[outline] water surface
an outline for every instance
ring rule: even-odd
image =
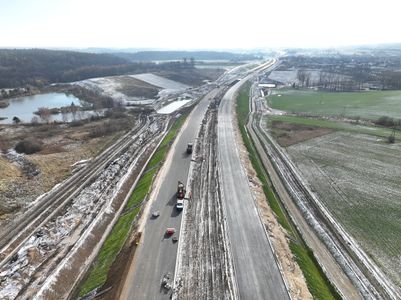
[[[22,122],[29,123],[35,115],[33,113],[41,107],[54,108],[58,108],[71,105],[73,103],[78,106],[81,104],[81,101],[73,95],[67,95],[63,93],[49,93],[45,94],[40,94],[31,96],[27,96],[11,99],[7,99],[10,105],[5,108],[0,108],[0,119],[4,117],[8,119],[0,120],[0,124],[11,124],[14,116],[18,117]],[[62,114],[51,115],[51,120],[62,121]]]

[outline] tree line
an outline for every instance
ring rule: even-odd
[[[140,51],[135,53],[113,53],[117,56],[127,59],[131,61],[152,61],[175,60],[179,60],[185,58],[189,60],[226,60],[233,61],[254,60],[262,58],[258,55],[252,54],[237,53],[214,51]]]
[[[320,56],[291,56],[283,58],[282,70],[290,69],[294,68],[299,70],[297,73],[298,85],[301,87],[309,87],[313,86],[323,90],[335,92],[356,91],[366,88],[385,90],[397,90],[401,89],[401,54],[397,56],[348,55]],[[320,74],[318,79],[311,77],[309,70],[319,70]]]
[[[190,62],[172,62],[160,64],[140,62],[135,63],[131,62],[127,59],[110,54],[100,54],[84,53],[69,51],[61,51],[38,49],[0,49],[0,88],[11,88],[27,86],[36,86],[41,87],[53,83],[60,83],[76,81],[96,77],[119,75],[130,73],[138,73],[165,70],[174,70],[178,68],[194,68]]]

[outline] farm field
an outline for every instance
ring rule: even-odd
[[[275,109],[283,110],[289,112],[297,112],[308,113],[316,115],[338,115],[348,117],[360,117],[364,119],[370,119],[375,120],[382,116],[388,116],[394,118],[399,119],[401,115],[401,91],[377,91],[355,92],[332,93],[308,90],[281,89],[277,90],[273,90],[272,95],[268,97],[268,102],[269,106]]]
[[[392,129],[376,126],[369,126],[354,124],[349,123],[338,120],[330,120],[315,118],[311,118],[295,116],[287,115],[276,115],[267,117],[268,126],[272,128],[272,122],[281,122],[291,124],[294,126],[305,126],[317,128],[321,128],[351,132],[372,135],[381,138],[386,138],[392,134]],[[401,132],[396,130],[395,135],[396,139],[401,139]]]
[[[308,140],[288,147],[287,151],[312,189],[334,216],[356,240],[365,251],[400,288],[401,285],[401,241],[399,237],[401,230],[401,144],[389,144],[378,141],[376,137],[367,135],[339,131]]]

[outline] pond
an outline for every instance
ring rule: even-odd
[[[46,94],[41,94],[30,96],[26,96],[12,99],[8,99],[9,105],[4,108],[0,108],[0,124],[11,124],[14,116],[18,117],[22,122],[29,123],[35,115],[34,112],[38,110],[39,107],[58,108],[65,106],[70,106],[72,102],[75,106],[80,106],[82,102],[79,99],[72,95],[67,95],[63,93],[48,93]],[[77,119],[86,117],[95,113],[93,112],[80,112],[75,116]],[[52,114],[50,121],[62,121],[62,114]],[[72,121],[73,117],[71,114],[67,114],[67,121]],[[8,118],[3,120],[2,118]]]

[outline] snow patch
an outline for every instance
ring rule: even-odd
[[[192,101],[193,100],[181,100],[179,101],[175,101],[163,107],[157,111],[157,113],[162,114],[169,114],[175,111],[188,103]]]
[[[91,160],[92,159],[86,159],[78,161],[71,165],[72,167],[76,167],[74,166],[85,164]]]
[[[190,87],[190,86],[181,83],[176,81],[170,80],[166,78],[152,74],[148,73],[147,73],[142,74],[130,75],[129,76],[159,87],[170,90],[184,90]]]

